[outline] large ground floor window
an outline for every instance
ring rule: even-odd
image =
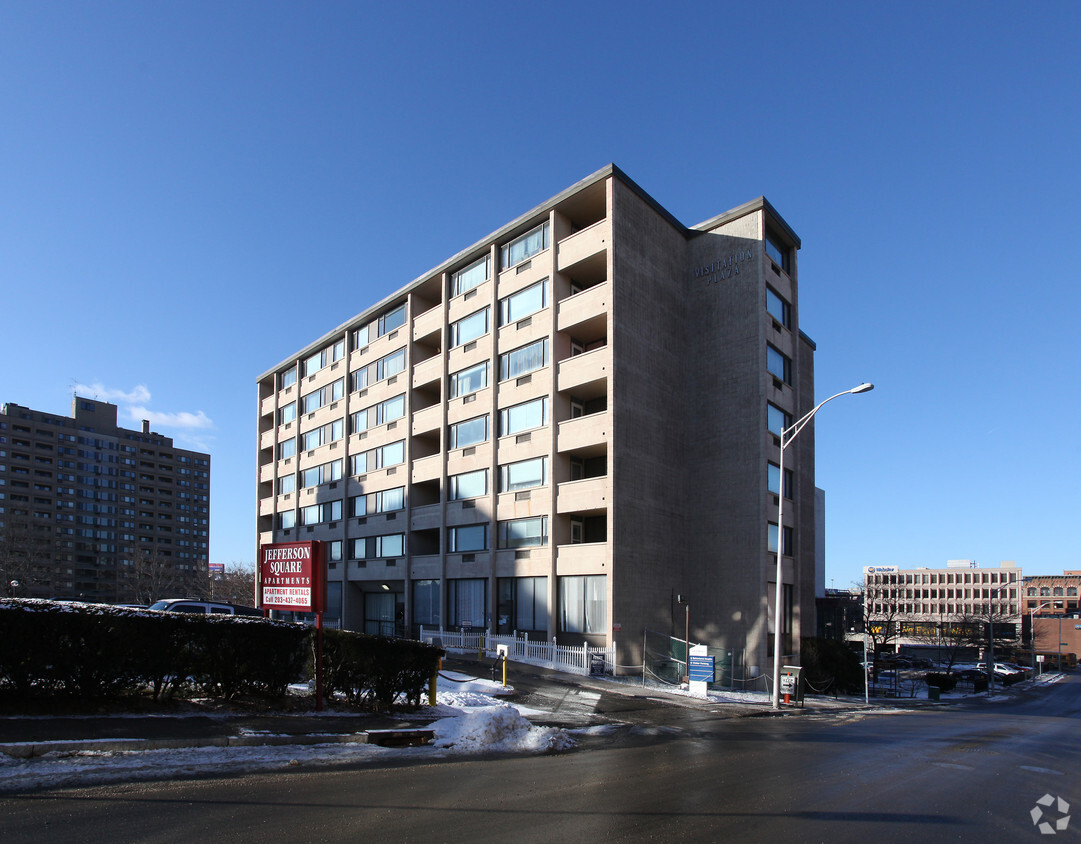
[[[412,620],[414,625],[422,625],[426,627],[439,627],[441,623],[440,600],[440,580],[420,580],[412,582]]]
[[[520,577],[518,578],[500,578],[498,582],[499,597],[498,604],[498,620],[497,631],[502,634],[519,632],[547,634],[548,622],[548,577]]]
[[[448,580],[448,622],[450,627],[472,627],[485,628],[487,624],[487,579],[481,578]]]
[[[605,575],[593,575],[591,576],[565,576],[559,578],[560,624],[560,632],[605,635],[607,631],[607,588]]]

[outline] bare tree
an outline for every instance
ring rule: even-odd
[[[47,597],[51,587],[52,557],[48,543],[41,538],[34,536],[28,523],[9,520],[0,530],[0,594],[21,597]]]
[[[188,567],[171,558],[154,552],[137,555],[130,566],[126,567],[121,580],[123,585],[119,591],[133,601],[148,604],[163,598],[176,597],[203,598],[208,591],[205,570],[197,567]]]
[[[877,665],[880,652],[899,635],[899,608],[893,593],[888,586],[875,583],[856,583],[862,596],[864,611],[864,630],[868,640],[874,663],[874,672],[877,677]]]
[[[243,564],[234,562],[227,565],[224,572],[211,574],[209,582],[210,595],[211,599],[237,604],[253,606],[255,602],[255,574],[254,567],[249,564]]]
[[[936,648],[939,661],[944,662],[944,670],[950,671],[962,652],[973,645],[980,637],[984,628],[981,618],[970,614],[955,614],[936,622],[915,622],[914,638],[922,643]]]

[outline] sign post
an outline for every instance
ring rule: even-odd
[[[326,589],[325,562],[322,541],[268,544],[260,547],[259,581],[260,587],[260,604],[265,613],[272,609],[316,613],[316,711],[322,711],[322,671],[323,619]]]

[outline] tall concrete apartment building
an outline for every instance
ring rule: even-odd
[[[151,432],[145,420],[140,431],[118,427],[115,404],[74,396],[70,418],[7,403],[0,413],[0,565],[7,591],[18,596],[109,602],[132,602],[141,583],[171,584],[173,589],[206,586],[208,558],[210,455],[176,448],[171,438]]]
[[[779,432],[813,406],[813,343],[799,330],[796,258],[800,239],[763,197],[688,229],[614,166],[608,166],[519,217],[297,352],[258,378],[258,543],[321,540],[328,542],[329,613],[349,629],[414,636],[420,627],[479,627],[569,643],[616,644],[619,665],[641,665],[644,630],[683,634],[687,601],[692,639],[746,653],[746,666],[762,671],[770,660],[776,541],[784,542],[784,651],[797,652],[800,627],[813,636],[816,534],[813,431],[808,431],[787,450],[785,479],[778,477]],[[782,485],[786,499],[783,530],[775,524]]]

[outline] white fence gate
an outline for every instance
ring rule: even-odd
[[[615,658],[615,646],[595,647],[584,643],[580,646],[557,645],[554,640],[530,639],[527,634],[496,635],[484,630],[447,630],[421,627],[419,637],[421,641],[437,644],[449,652],[478,653],[494,656],[498,645],[505,645],[508,650],[508,658],[514,661],[544,666],[581,675],[598,674],[614,674]]]

